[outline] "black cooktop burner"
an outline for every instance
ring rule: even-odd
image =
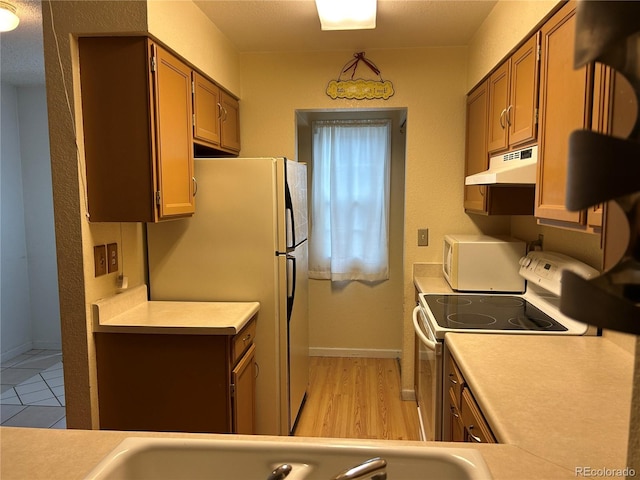
[[[566,331],[565,327],[525,300],[521,297],[505,295],[447,295],[431,294],[424,297],[437,323],[443,328],[468,329],[515,330]]]

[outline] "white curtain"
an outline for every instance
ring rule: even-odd
[[[368,120],[364,121],[318,121],[313,123],[313,138],[311,224],[309,262],[309,274],[311,278],[339,281],[351,280],[378,281],[388,279],[388,240],[390,177],[390,156],[391,120]]]

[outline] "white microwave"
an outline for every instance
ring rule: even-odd
[[[519,275],[519,260],[526,255],[526,242],[505,236],[463,235],[452,234],[444,236],[443,267],[443,275],[453,290],[472,292],[498,292],[521,293],[525,291],[525,279]]]

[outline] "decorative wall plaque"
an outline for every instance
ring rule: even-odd
[[[383,80],[380,71],[375,64],[365,57],[365,52],[358,52],[353,55],[354,58],[345,64],[341,70],[337,80],[331,80],[328,84],[326,90],[327,95],[333,99],[341,98],[361,100],[366,99],[382,99],[386,100],[391,97],[394,93],[392,82]],[[376,79],[354,79],[356,71],[360,62],[363,62],[378,78]],[[350,79],[345,80],[342,78],[347,75],[351,71]]]

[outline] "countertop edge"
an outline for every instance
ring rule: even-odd
[[[107,319],[100,319],[98,315],[94,315],[93,322],[94,333],[166,334],[197,335],[234,335],[240,332],[246,325],[260,310],[260,302],[209,302],[147,301],[136,305],[129,309]],[[154,323],[153,317],[160,318],[161,311],[167,309],[176,310],[187,319],[194,313],[189,313],[189,308],[192,312],[197,311],[200,316],[204,312],[210,315],[225,315],[224,320],[212,321],[209,316],[204,320],[196,322],[186,322],[179,320],[169,323],[158,322]],[[230,311],[224,312],[225,307]]]

